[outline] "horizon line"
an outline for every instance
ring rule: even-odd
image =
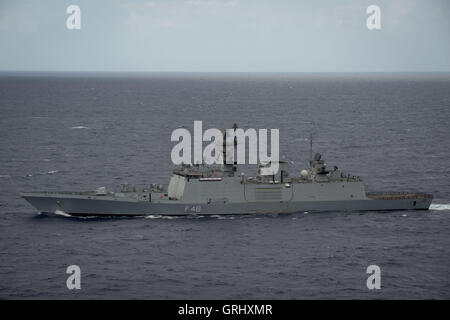
[[[377,74],[381,73],[390,74],[418,73],[450,73],[450,70],[440,71],[428,71],[424,70],[412,71],[138,71],[132,70],[128,71],[124,70],[117,71],[111,70],[0,70],[0,73],[135,73],[139,74],[148,73],[197,73],[202,74],[209,73],[248,74],[279,74],[284,73],[297,74],[301,73],[306,74],[344,74],[342,73],[351,74],[375,73]]]

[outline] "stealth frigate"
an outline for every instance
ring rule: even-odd
[[[289,213],[309,211],[327,211],[402,210],[428,209],[433,199],[432,194],[403,192],[366,192],[364,184],[359,177],[345,174],[336,167],[328,169],[321,155],[317,153],[310,160],[309,170],[302,170],[299,175],[290,176],[287,162],[279,161],[276,174],[266,174],[265,168],[270,167],[271,163],[260,164],[257,173],[253,178],[237,173],[237,165],[225,163],[213,166],[204,164],[182,165],[175,168],[167,189],[160,185],[152,184],[147,188],[139,190],[127,184],[122,185],[121,190],[109,191],[102,187],[92,192],[28,192],[20,194],[41,213],[53,213],[58,211],[75,216],[134,216],[157,215],[216,215],[239,214]]]

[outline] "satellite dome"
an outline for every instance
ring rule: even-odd
[[[306,170],[302,170],[300,173],[301,177],[305,177],[304,178],[308,177],[308,171]]]

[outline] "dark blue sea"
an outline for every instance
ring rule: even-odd
[[[94,73],[1,73],[0,79],[0,299],[199,299],[399,299],[450,299],[450,74],[216,74],[138,73],[134,74]],[[125,181],[143,188],[152,182],[167,185],[172,169],[170,135],[178,127],[193,128],[193,120],[202,120],[204,128],[231,128],[235,122],[242,128],[280,128],[281,153],[291,162],[291,176],[308,166],[310,132],[314,137],[314,152],[321,152],[327,163],[363,178],[369,191],[417,191],[433,193],[435,197],[430,211],[350,212],[301,212],[296,214],[196,217],[81,218],[40,214],[18,195],[22,191],[92,190],[103,185],[111,189]],[[368,290],[366,268],[373,264],[381,267],[381,290]],[[66,268],[74,264],[81,267],[81,290],[68,290]]]

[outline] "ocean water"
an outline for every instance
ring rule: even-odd
[[[450,151],[449,133],[450,111],[450,74],[104,74],[2,73],[0,81],[0,298],[113,299],[193,299],[200,298],[247,299],[260,298],[283,299],[397,299],[450,299]],[[100,186],[111,188],[125,181],[143,187],[151,183],[167,183],[172,170],[170,132],[181,126],[192,129],[194,120],[202,120],[204,128],[230,128],[235,121],[242,128],[280,128],[281,154],[291,161],[291,175],[296,175],[307,166],[310,133],[314,134],[314,152],[321,152],[329,164],[364,178],[369,191],[421,191],[433,193],[435,197],[430,211],[352,212],[300,213],[284,215],[261,215],[169,218],[156,216],[132,218],[78,218],[61,215],[39,215],[18,193],[22,191],[57,190],[91,190]],[[81,267],[81,290],[68,290],[66,268],[73,263]],[[381,268],[381,290],[368,290],[366,268],[373,263]],[[250,173],[256,168],[244,167]]]

